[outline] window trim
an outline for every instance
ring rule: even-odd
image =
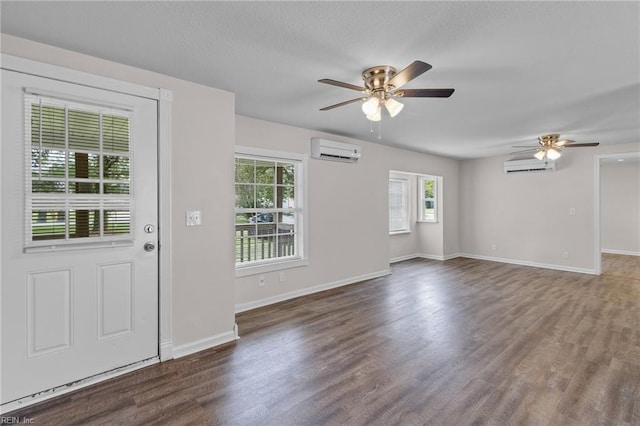
[[[411,232],[411,217],[410,213],[411,209],[410,188],[410,182],[408,178],[400,177],[393,177],[389,176],[388,182],[396,181],[397,182],[401,182],[403,185],[403,194],[405,207],[404,212],[404,221],[405,227],[401,229],[391,229],[391,221],[389,220],[389,235],[405,234]]]
[[[433,175],[418,175],[417,183],[418,197],[417,222],[430,223],[439,223],[439,216],[438,212],[439,208],[439,197],[440,177]],[[433,199],[434,205],[434,219],[425,218],[424,209],[425,201],[427,201],[423,190],[425,181],[434,181],[434,195]]]
[[[296,181],[294,185],[296,193],[297,217],[298,222],[297,226],[298,242],[298,256],[291,258],[285,258],[264,260],[249,264],[243,265],[235,265],[235,277],[241,277],[309,265],[308,250],[307,213],[306,208],[307,190],[308,156],[309,155],[236,145],[234,158],[245,156],[254,159],[261,159],[269,161],[292,161],[297,163],[297,170]],[[234,233],[235,231],[235,218],[234,220]],[[235,177],[233,180],[235,185]]]

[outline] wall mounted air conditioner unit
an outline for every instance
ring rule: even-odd
[[[311,138],[311,157],[314,158],[335,161],[355,163],[361,156],[361,148],[357,145],[341,142],[333,141],[321,138]]]
[[[504,173],[534,172],[541,171],[556,171],[556,162],[548,159],[540,160],[533,158],[532,159],[516,160],[510,160],[504,162]]]

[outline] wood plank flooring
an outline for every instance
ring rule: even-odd
[[[445,425],[490,424],[557,425],[640,425],[640,257],[606,257],[605,273],[600,277],[461,258],[448,261],[412,260],[393,265],[392,275],[288,301],[237,315],[242,340],[165,363],[161,363],[8,415],[31,418],[36,425],[168,424],[293,425],[405,425],[422,424]]]

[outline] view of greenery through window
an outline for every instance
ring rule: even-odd
[[[435,190],[436,186],[436,180],[431,178],[422,178],[423,188],[423,213],[422,220],[429,221],[434,221],[436,218],[435,203],[436,205],[436,194]]]
[[[28,125],[30,129],[30,176],[31,240],[69,239],[130,234],[130,120],[128,116],[88,107],[72,106],[62,102],[33,96],[28,98]]]
[[[235,221],[236,239],[236,265],[244,264],[297,255],[296,242],[296,228],[297,218],[295,186],[296,172],[295,163],[284,161],[272,161],[246,156],[237,156],[235,166],[236,217]]]

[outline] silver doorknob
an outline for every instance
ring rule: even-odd
[[[155,244],[152,242],[146,242],[144,245],[144,250],[148,252],[152,252],[155,248]]]

